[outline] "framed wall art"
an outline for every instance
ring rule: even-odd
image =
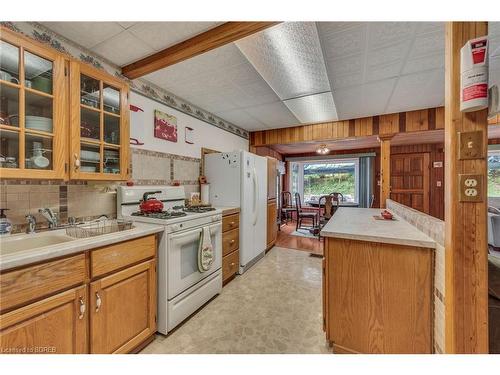
[[[177,120],[175,116],[172,116],[158,110],[155,110],[154,115],[154,137],[162,139],[173,142],[177,142]]]

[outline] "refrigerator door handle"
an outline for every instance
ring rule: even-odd
[[[253,225],[255,226],[257,222],[258,216],[258,201],[259,197],[257,175],[256,170],[257,169],[253,168],[253,182],[254,186],[253,203],[254,207],[253,208],[254,219],[253,217]]]

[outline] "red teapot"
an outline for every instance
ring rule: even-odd
[[[143,195],[143,199],[141,202],[139,207],[141,212],[146,213],[151,213],[160,212],[162,211],[164,207],[163,203],[159,200],[153,197],[150,198],[149,195],[162,193],[160,192],[162,191],[154,191],[150,192],[145,192]]]

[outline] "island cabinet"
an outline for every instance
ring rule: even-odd
[[[430,239],[402,221],[373,223],[375,219],[369,209],[363,215],[349,214],[348,210],[366,210],[368,209],[340,208],[321,233],[325,238],[325,254],[323,262],[323,300],[324,330],[334,353],[377,353],[396,354],[433,353],[433,274],[434,250]],[[356,234],[356,222],[362,223],[363,230]],[[396,237],[405,236],[409,235],[410,241]],[[372,237],[369,224],[379,228],[374,228]]]
[[[4,27],[0,27],[0,147],[2,151],[0,162],[0,172],[3,178],[25,179],[124,180],[128,179],[129,141],[129,108],[128,99],[129,89],[127,83],[101,70],[63,54],[54,49]]]
[[[128,353],[148,342],[156,331],[156,235],[150,235],[78,254],[6,271],[0,274],[1,297],[0,314],[0,353]]]

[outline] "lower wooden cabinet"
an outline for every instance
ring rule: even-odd
[[[277,237],[277,203],[276,199],[268,199],[267,210],[267,244],[266,248],[269,250],[275,244]]]
[[[91,283],[90,288],[90,353],[126,353],[137,346],[156,331],[156,261],[152,260],[126,269]]]
[[[9,304],[1,307],[0,322],[0,353],[127,353],[132,351],[152,336],[156,331],[157,289],[156,262],[156,236],[152,235],[93,250],[69,257],[6,271],[0,274],[1,298],[8,297]],[[113,254],[106,258],[106,267],[99,266],[98,258],[103,254]],[[101,272],[93,272],[95,278],[89,278],[91,268],[98,268]],[[130,247],[141,250],[130,256]],[[8,285],[19,285],[18,291]]]
[[[56,353],[75,354],[87,352],[87,287],[84,285],[52,296],[1,315],[0,326],[0,353],[7,354],[11,353],[26,354],[32,354],[43,353],[52,354]]]
[[[239,209],[231,209],[223,211],[222,228],[222,271],[223,283],[224,285],[231,281],[238,272],[240,263],[239,258],[239,238],[240,234],[239,229]]]

